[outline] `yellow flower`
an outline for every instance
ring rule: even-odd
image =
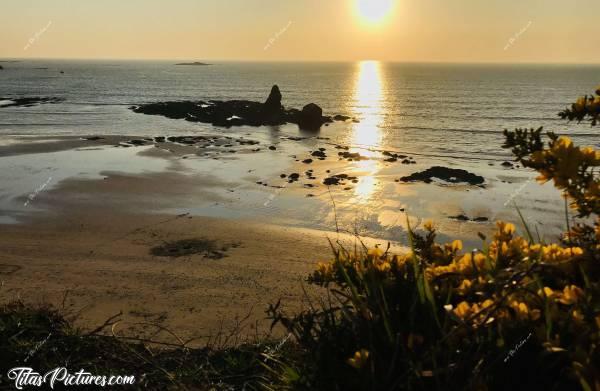
[[[580,311],[576,310],[575,309],[572,313],[572,315],[573,319],[579,322],[582,322],[584,320],[584,316],[582,315]]]
[[[333,267],[331,263],[327,263],[319,262],[317,265],[317,269],[315,273],[317,278],[318,278],[325,281],[331,280],[333,276]]]
[[[462,241],[460,240],[454,240],[452,243],[451,247],[452,251],[458,251],[462,250],[463,246]]]
[[[544,295],[549,298],[553,296],[555,293],[552,289],[548,287],[544,287],[543,290],[538,290],[538,295],[542,296]]]
[[[555,185],[559,188],[564,188],[569,184],[569,180],[576,178],[578,175],[579,169],[586,158],[580,149],[574,146],[570,138],[563,136],[558,138],[549,151],[556,161],[554,164],[554,173],[550,175],[555,180]]]
[[[380,272],[384,273],[388,272],[391,268],[391,264],[387,261],[382,260],[378,260],[374,262],[374,268]]]
[[[492,300],[488,299],[486,299],[481,305],[481,309],[485,309],[492,306],[495,303]]]
[[[456,308],[453,311],[456,316],[462,319],[464,319],[468,317],[471,313],[471,307],[469,303],[465,301],[462,301],[462,302],[458,304]]]
[[[596,151],[594,148],[590,147],[585,147],[580,149],[580,151],[584,161],[589,165],[592,166],[597,166],[600,162],[600,151]]]
[[[574,285],[564,286],[563,292],[558,301],[563,304],[568,305],[575,304],[584,293],[582,289]]]
[[[468,279],[466,279],[461,282],[461,283],[457,288],[458,293],[463,295],[466,294],[471,287],[472,286],[472,282]]]
[[[585,107],[586,99],[585,97],[579,97],[576,102],[577,103],[573,104],[573,109],[576,111],[583,111]]]
[[[456,265],[457,271],[463,274],[470,274],[475,272],[475,267],[477,271],[483,271],[486,267],[486,257],[484,254],[478,253],[474,255],[471,253],[467,253],[462,256],[458,261]]]
[[[512,236],[515,232],[515,227],[513,224],[504,222],[503,221],[499,221],[496,223],[497,227],[497,232],[494,236],[496,240],[501,241],[508,241],[512,239]]]
[[[428,231],[432,231],[434,230],[434,226],[432,221],[430,220],[429,220],[424,223],[424,229]]]
[[[525,303],[516,301],[517,300],[513,300],[509,305],[515,312],[517,319],[522,320],[530,319],[529,318],[529,309]]]
[[[363,367],[367,362],[369,357],[369,351],[365,349],[361,349],[360,351],[356,351],[353,357],[347,359],[347,363],[351,366],[357,369],[359,369]]]
[[[373,248],[368,250],[368,255],[374,258],[380,258],[385,253],[379,247],[375,247]]]

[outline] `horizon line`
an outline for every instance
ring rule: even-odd
[[[431,64],[450,65],[454,64],[459,65],[596,65],[600,66],[600,62],[568,62],[536,61],[468,61],[446,60],[380,60],[374,59],[348,60],[330,60],[300,59],[296,60],[282,59],[271,59],[267,60],[257,59],[204,59],[182,58],[132,58],[124,57],[120,58],[102,57],[0,57],[0,61],[29,61],[48,60],[81,61],[137,61],[141,62],[148,61],[164,62],[171,61],[194,61],[212,63],[245,63],[345,63],[358,63],[368,61],[397,64]]]

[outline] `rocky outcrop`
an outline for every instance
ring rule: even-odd
[[[400,178],[401,181],[406,182],[410,182],[421,181],[427,183],[431,183],[433,178],[434,178],[451,183],[467,183],[473,185],[480,185],[484,183],[484,178],[480,176],[461,169],[455,169],[439,166],[433,166],[421,172],[417,172],[405,177]]]
[[[263,105],[262,112],[264,119],[264,123],[275,123],[275,125],[284,113],[284,108],[281,102],[282,96],[280,91],[277,85],[274,85],[267,99]]]
[[[220,101],[216,100],[204,101],[175,101],[151,103],[130,107],[134,112],[151,115],[160,115],[174,119],[183,119],[194,122],[201,122],[223,127],[240,126],[282,125],[286,123],[294,123],[299,125],[301,129],[317,130],[324,124],[334,122],[331,117],[322,115],[322,109],[317,105],[313,103],[306,105],[302,111],[293,108],[285,109],[281,103],[282,96],[278,86],[274,85],[265,103],[243,100]]]
[[[321,107],[313,103],[308,103],[310,104],[305,105],[299,115],[299,119],[298,124],[302,129],[312,130],[319,129],[321,125],[327,121],[327,118],[324,122],[324,120]]]

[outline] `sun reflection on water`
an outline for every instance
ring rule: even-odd
[[[360,122],[353,125],[352,145],[364,147],[360,148],[355,147],[351,148],[351,152],[357,152],[369,159],[355,162],[356,171],[361,173],[360,181],[353,191],[359,202],[368,202],[376,187],[375,175],[379,170],[379,161],[374,159],[377,153],[364,148],[379,148],[382,143],[382,135],[379,127],[383,121],[383,109],[382,105],[383,95],[383,86],[380,63],[376,61],[364,61],[358,63],[354,98]]]

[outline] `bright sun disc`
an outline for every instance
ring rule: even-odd
[[[357,9],[358,13],[362,19],[366,22],[371,24],[375,24],[381,22],[390,12],[393,4],[393,0],[357,0]]]

